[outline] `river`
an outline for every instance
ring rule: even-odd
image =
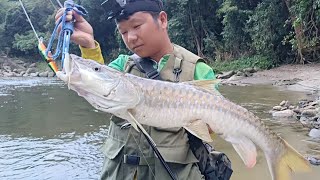
[[[66,179],[98,179],[103,160],[102,154],[99,150],[106,136],[109,122],[109,118],[107,114],[97,111],[82,98],[68,88],[60,81],[54,79],[38,78],[27,79],[23,78],[2,78],[0,82],[0,179],[10,180],[23,179],[38,180],[51,179],[55,180]],[[295,121],[291,119],[283,120],[273,119],[268,112],[272,107],[285,99],[294,102],[307,97],[304,93],[284,90],[271,86],[250,86],[246,87],[226,86],[221,88],[221,92],[231,100],[249,109],[265,121],[273,131],[277,132],[299,151],[303,154],[320,155],[320,141],[310,139],[307,135],[308,131]],[[213,146],[224,152],[231,158],[234,171],[232,180],[245,180],[250,179],[269,180],[270,176],[263,154],[259,153],[257,164],[253,169],[247,169],[230,145],[217,137]],[[320,167],[314,167],[312,173],[294,176],[294,179],[320,179]]]

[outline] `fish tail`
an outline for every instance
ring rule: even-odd
[[[311,168],[308,161],[299,153],[291,146],[286,142],[287,141],[281,140],[283,141],[286,148],[286,151],[282,156],[274,167],[275,168],[272,174],[272,179],[275,180],[288,180],[292,178],[290,178],[291,172],[310,172]]]

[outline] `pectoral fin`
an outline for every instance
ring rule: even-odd
[[[186,130],[195,136],[202,140],[206,142],[211,142],[213,141],[209,133],[208,127],[206,123],[201,120],[197,120],[195,121],[194,121],[190,124],[189,125],[184,127]]]
[[[231,142],[234,148],[241,158],[247,167],[250,168],[254,167],[256,163],[256,159],[257,153],[255,144],[249,139],[247,137],[241,136],[237,137],[229,137],[225,139],[230,142]]]

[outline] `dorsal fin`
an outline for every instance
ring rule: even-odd
[[[217,95],[221,95],[220,94],[217,89],[218,84],[219,86],[220,80],[215,79],[213,80],[198,80],[183,82],[182,83],[186,84],[191,85],[201,90],[203,90],[210,93]]]

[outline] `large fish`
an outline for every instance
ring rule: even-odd
[[[97,109],[106,112],[111,113],[121,118],[128,120],[136,128],[139,123],[151,126],[164,128],[183,127],[196,136],[207,142],[212,141],[208,131],[208,126],[217,134],[227,141],[231,143],[247,167],[253,167],[256,163],[256,155],[257,157],[256,145],[261,148],[265,155],[271,175],[273,180],[285,180],[290,179],[291,172],[299,171],[304,172],[310,170],[309,163],[293,148],[283,139],[268,129],[257,116],[250,112],[246,109],[226,99],[215,90],[214,86],[216,82],[215,80],[205,80],[177,83],[153,80],[138,77],[133,75],[120,72],[109,67],[98,63],[92,60],[86,60],[72,54],[65,62],[64,71],[57,72],[57,76],[62,80],[68,84],[69,88],[75,91]]]

